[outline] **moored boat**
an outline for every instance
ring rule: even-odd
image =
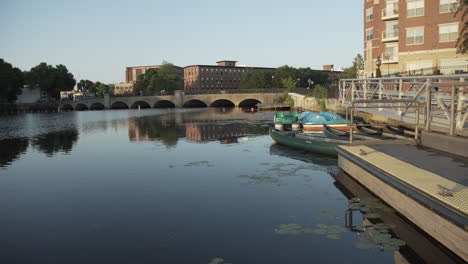
[[[302,124],[303,130],[307,132],[316,133],[323,133],[323,125],[327,125],[336,129],[344,131],[349,131],[349,127],[345,119],[338,115],[333,113],[327,112],[322,112],[318,113],[312,112],[304,112],[300,115],[299,120]]]
[[[272,128],[271,128],[269,132],[271,138],[279,144],[294,148],[308,151],[318,153],[329,155],[337,155],[336,146],[341,145],[345,145],[349,143],[349,140],[344,140],[332,139],[325,137],[322,135],[310,135],[297,132],[287,131],[282,131]]]
[[[274,120],[275,128],[281,130],[293,130],[295,131],[300,130],[301,126],[299,121],[298,114],[296,111],[291,111],[288,115],[284,112],[280,111],[275,113]]]

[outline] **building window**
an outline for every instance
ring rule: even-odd
[[[366,29],[366,40],[371,40],[373,39],[374,31],[373,33],[373,28],[369,28],[371,29]]]
[[[424,0],[408,0],[407,3],[407,17],[413,17],[420,16],[424,16]]]
[[[423,44],[424,42],[424,28],[410,28],[406,29],[406,44],[408,45],[412,45]]]
[[[398,21],[393,21],[391,22],[387,22],[386,25],[386,30],[383,35],[383,37],[384,39],[389,38],[397,38],[399,33]]]
[[[440,0],[440,13],[453,12],[457,10],[459,5],[459,4],[458,0]]]
[[[383,61],[386,62],[394,62],[398,61],[398,43],[393,43],[389,44],[386,44],[385,47],[385,52],[383,55]]]
[[[374,16],[373,7],[366,9],[365,13],[366,15],[366,22],[370,21],[374,19]]]
[[[456,41],[458,37],[458,23],[454,24],[439,25],[439,42],[445,42]]]

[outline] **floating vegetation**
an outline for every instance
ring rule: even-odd
[[[376,198],[370,197],[359,199],[361,198],[353,198],[349,200],[349,207],[350,209],[359,210],[363,213],[364,217],[368,218],[369,219],[374,219],[379,218],[379,214],[375,213],[373,209],[378,209],[387,212],[391,212],[395,211],[391,208],[385,205],[383,202]]]
[[[333,225],[317,224],[316,227],[317,228],[313,230],[313,233],[319,235],[323,235],[327,238],[329,239],[336,240],[341,239],[341,234],[349,231],[345,228],[338,225]]]
[[[341,238],[340,234],[348,231],[346,229],[337,225],[332,225],[318,224],[315,229],[308,227],[303,226],[296,223],[292,223],[290,224],[282,224],[277,228],[275,230],[276,233],[282,235],[294,235],[313,234],[322,235],[329,239],[337,240]]]
[[[219,264],[224,263],[224,259],[222,258],[216,257],[212,259],[208,264]]]
[[[406,245],[406,242],[400,239],[392,237],[389,231],[392,227],[391,225],[387,225],[382,223],[378,223],[371,226],[366,229],[360,241],[355,244],[355,247],[361,249],[378,249],[388,251],[398,251],[401,247]]]
[[[309,234],[313,232],[314,231],[310,228],[304,227],[300,225],[295,223],[290,223],[292,224],[282,224],[276,229],[275,230],[276,233],[282,235],[294,235]]]
[[[238,177],[249,179],[249,181],[245,183],[243,183],[243,185],[247,185],[266,184],[271,184],[279,186],[284,186],[288,184],[284,182],[279,179],[280,178],[270,176],[262,175],[241,175]]]
[[[213,167],[214,165],[211,164],[207,161],[199,161],[195,162],[191,162],[184,165],[186,167],[203,166],[209,167]]]

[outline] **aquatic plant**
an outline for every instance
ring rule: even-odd
[[[216,257],[212,259],[208,264],[220,264],[224,262],[224,259],[222,258]]]

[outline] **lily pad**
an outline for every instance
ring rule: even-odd
[[[329,234],[325,237],[329,239],[337,240],[341,238],[338,234]]]

